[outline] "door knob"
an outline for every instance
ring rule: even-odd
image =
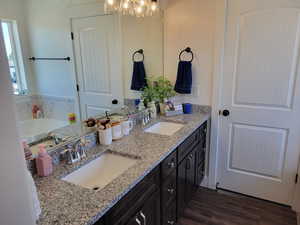
[[[119,100],[116,99],[112,100],[112,104],[115,105],[119,104],[118,103],[118,101]]]
[[[222,115],[225,117],[228,117],[230,115],[230,111],[226,109],[222,111]]]

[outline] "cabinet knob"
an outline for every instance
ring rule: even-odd
[[[173,221],[168,221],[168,223],[167,221],[168,225],[174,225],[176,223]]]
[[[170,188],[169,187],[168,191],[170,194],[174,194],[175,190],[176,189]]]
[[[175,168],[176,165],[174,161],[173,161],[169,163],[168,162],[168,166],[171,168]]]

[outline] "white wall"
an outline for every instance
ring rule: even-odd
[[[147,76],[163,76],[163,50],[164,52],[163,43],[163,13],[157,14],[153,17],[137,18],[130,16],[126,16],[122,17],[122,34],[123,56],[123,68],[124,86],[125,98],[135,98],[139,96],[136,92],[130,90],[133,67],[132,54],[136,51],[140,49],[144,49],[145,60],[144,62]],[[137,54],[137,59],[139,59]]]
[[[26,168],[23,150],[21,149],[19,137],[16,126],[15,107],[10,78],[8,70],[8,64],[5,53],[1,29],[0,32],[0,104],[6,107],[1,107],[0,116],[0,141],[1,145],[0,150],[1,154],[0,161],[0,225],[16,225],[20,224],[27,225],[31,225],[35,224],[33,217],[33,206],[32,195],[29,189],[29,185],[26,176]]]
[[[72,56],[72,43],[70,39],[70,34],[71,30],[70,23],[70,18],[104,14],[103,1],[99,0],[71,0],[46,0],[42,1],[38,0],[27,0],[28,4],[27,10],[28,16],[28,24],[31,47],[30,51],[32,56],[41,57],[61,57]],[[145,18],[121,17],[123,53],[123,66],[124,89],[124,97],[129,98],[134,98],[136,93],[129,91],[132,72],[132,64],[131,57],[133,52],[141,48],[145,49],[146,59],[145,61],[148,74],[153,75],[162,75],[163,71],[163,32],[162,19],[160,16]],[[36,62],[31,64],[35,75],[36,85],[36,94],[55,96],[75,96],[75,81],[74,68],[72,63],[62,62]]]
[[[72,57],[72,43],[70,37],[71,28],[70,25],[70,20],[66,13],[69,7],[69,1],[46,0],[42,1],[38,0],[27,0],[27,10],[26,12],[27,16],[28,32],[30,43],[29,47],[30,56],[41,57]],[[66,61],[37,61],[31,63],[36,85],[36,90],[35,94],[53,96],[70,97],[74,98],[76,94],[75,87],[75,78],[73,70],[73,64]]]
[[[138,96],[136,92],[130,90],[131,81],[133,64],[132,61],[132,55],[136,50],[140,49],[144,49],[145,61],[145,67],[147,76],[162,76],[164,72],[163,71],[163,28],[163,14],[158,14],[152,17],[138,18],[127,16],[122,17],[123,59],[123,66],[124,86],[125,96],[128,98],[134,98]]]
[[[189,46],[192,50],[194,52],[195,58],[193,62],[193,94],[188,96],[183,97],[184,101],[189,101],[193,103],[204,105],[211,105],[212,97],[212,84],[214,56],[214,42],[215,28],[216,4],[215,0],[169,0],[165,14],[165,39],[164,43],[165,49],[165,55],[164,59],[165,67],[165,75],[175,83],[177,73],[178,57],[181,50]]]
[[[26,22],[26,14],[25,5],[26,1],[22,0],[1,0],[0,3],[0,19],[4,19],[15,20],[17,23],[20,38],[22,51],[23,56],[24,60],[26,74],[26,78],[28,86],[30,92],[35,92],[35,85],[27,58],[29,54],[27,50],[29,49],[24,46],[28,46],[28,40]]]

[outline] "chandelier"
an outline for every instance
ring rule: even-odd
[[[159,6],[158,1],[160,0],[105,0],[105,10],[107,13],[118,12],[121,14],[126,15],[130,15],[138,17],[151,16],[156,12],[159,10]]]

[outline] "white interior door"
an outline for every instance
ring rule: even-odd
[[[299,53],[300,17],[300,1],[282,0],[228,0],[225,40],[225,49],[223,63],[222,109],[229,109],[230,115],[226,117],[221,115],[220,142],[218,176],[219,187],[225,189],[289,205],[293,194],[299,156],[300,142],[300,106]]]
[[[119,25],[117,17],[112,15],[105,15],[101,16],[72,19],[72,28],[74,35],[74,46],[76,62],[77,79],[78,79],[81,114],[82,119],[101,114],[123,104],[123,83],[121,71],[122,66],[120,58],[121,54],[120,38],[119,29]],[[113,100],[117,100],[119,104],[112,104]]]

